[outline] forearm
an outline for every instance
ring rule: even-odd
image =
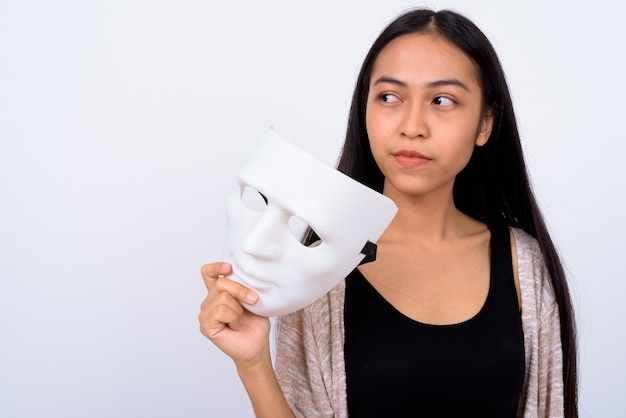
[[[262,418],[266,417],[275,418],[293,418],[294,415],[289,406],[277,379],[268,355],[268,358],[260,364],[249,367],[237,367],[238,374],[247,392],[253,407],[256,418]]]

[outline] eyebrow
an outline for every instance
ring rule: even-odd
[[[440,80],[429,82],[425,84],[426,88],[432,88],[444,86],[456,86],[461,88],[467,91],[470,91],[466,84],[457,79],[444,79]],[[403,88],[409,88],[409,85],[405,82],[392,77],[382,76],[375,81],[374,84],[375,85],[382,83],[388,83],[392,84],[397,85]]]
[[[470,91],[466,84],[462,83],[460,80],[456,79],[442,79],[444,80],[440,80],[432,82],[427,83],[426,86],[429,88],[444,86],[456,86],[461,88],[469,92]]]
[[[376,80],[373,85],[376,85],[382,83],[387,83],[397,85],[403,88],[409,88],[408,84],[395,78],[386,76],[382,76]]]

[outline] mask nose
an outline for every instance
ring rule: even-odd
[[[282,254],[283,237],[287,228],[288,217],[286,213],[278,208],[270,204],[265,210],[255,225],[244,238],[242,244],[242,249],[244,253],[253,257],[265,260],[277,260]]]

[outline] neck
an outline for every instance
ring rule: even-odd
[[[427,195],[410,195],[385,188],[384,194],[391,198],[398,207],[398,212],[381,239],[388,240],[410,242],[418,242],[436,244],[457,237],[474,233],[482,224],[458,210],[454,204],[451,191],[439,193],[431,193]]]

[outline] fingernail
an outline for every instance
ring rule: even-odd
[[[227,273],[229,271],[229,267],[231,267],[226,263],[224,263],[220,265],[219,269],[220,273]]]
[[[248,292],[246,296],[246,301],[250,303],[253,303],[257,301],[258,297],[255,293],[251,292]]]

